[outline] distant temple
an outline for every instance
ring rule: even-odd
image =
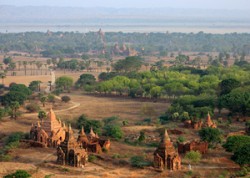
[[[205,127],[217,128],[217,125],[213,122],[209,113],[207,115],[206,121],[204,123],[200,120],[196,121],[197,120],[188,120],[184,122],[184,126],[187,128],[192,128],[196,130],[198,130]]]
[[[69,126],[66,132],[66,136],[64,141],[58,146],[57,151],[57,163],[63,165],[67,165],[75,167],[84,167],[88,159],[88,154],[86,150],[79,145],[74,137],[74,134],[71,128],[71,126]]]
[[[175,149],[166,130],[165,131],[165,132],[161,141],[161,142],[158,147],[154,153],[154,167],[161,170],[167,169],[170,170],[180,170],[181,168],[181,159],[178,153]]]
[[[98,153],[102,153],[103,148],[104,149],[109,150],[110,146],[110,140],[108,139],[103,139],[99,138],[98,134],[94,133],[93,129],[91,128],[90,132],[87,136],[85,133],[83,127],[82,128],[78,137],[77,141],[80,146],[85,149],[89,152]]]
[[[30,139],[36,142],[40,142],[42,144],[46,147],[57,147],[60,143],[64,141],[65,137],[65,126],[62,126],[62,125],[61,121],[56,119],[56,116],[53,110],[51,108],[48,114],[47,113],[47,118],[42,121],[41,124],[38,120],[37,124],[33,125],[33,123],[30,132]]]

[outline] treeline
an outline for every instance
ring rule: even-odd
[[[183,33],[136,33],[108,32],[103,36],[96,32],[81,33],[67,32],[44,33],[38,32],[28,32],[24,33],[18,33],[0,34],[0,49],[2,52],[15,51],[24,51],[33,53],[42,51],[41,54],[45,57],[64,57],[66,56],[75,57],[80,53],[88,52],[92,50],[99,51],[103,50],[104,46],[106,47],[106,58],[110,54],[115,44],[128,44],[140,53],[144,55],[151,54],[156,51],[162,55],[166,55],[170,52],[175,51],[184,51],[207,52],[229,52],[239,54],[250,54],[250,34],[240,34],[236,33],[226,34],[208,34],[201,32],[196,34],[192,33],[187,34]]]

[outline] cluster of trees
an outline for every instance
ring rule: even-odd
[[[250,74],[248,68],[244,68],[236,65],[228,68],[211,66],[203,70],[190,67],[177,67],[163,68],[160,70],[156,70],[143,72],[139,72],[137,67],[135,70],[131,70],[130,65],[126,65],[128,60],[132,58],[126,58],[125,60],[121,60],[116,64],[121,67],[116,72],[106,73],[101,73],[99,77],[100,82],[96,82],[94,76],[87,74],[82,75],[75,85],[79,88],[83,88],[88,92],[96,92],[106,94],[123,95],[123,96],[156,98],[175,99],[167,113],[168,118],[173,117],[188,119],[190,116],[195,117],[204,117],[208,112],[212,114],[215,108],[221,110],[224,108],[229,109],[231,113],[236,114],[249,115],[250,97]],[[134,61],[140,60],[137,58],[131,59]],[[127,67],[130,69],[125,69]]]
[[[249,165],[250,163],[250,136],[239,135],[237,136],[232,136],[228,137],[226,142],[223,146],[226,150],[227,151],[232,152],[234,153],[232,157],[233,160],[237,163],[243,166],[244,165]]]
[[[235,33],[229,34],[208,34],[201,32],[195,34],[193,33],[186,34],[182,33],[137,33],[107,32],[105,35],[106,50],[110,55],[115,42],[129,44],[144,55],[151,54],[157,50],[162,57],[173,51],[188,51],[209,52],[213,51],[239,53],[249,54],[250,44],[250,34],[239,34]],[[19,51],[36,52],[37,48],[42,49],[43,50],[42,55],[46,57],[59,57],[66,56],[75,57],[75,54],[86,52],[93,50],[101,51],[104,47],[103,40],[97,33],[93,32],[84,33],[64,32],[49,33],[33,32],[25,32],[27,33],[5,34],[0,34],[0,51],[6,52],[9,51]]]
[[[84,130],[89,133],[91,128],[97,133],[106,136],[117,139],[118,140],[122,138],[123,137],[123,133],[117,117],[112,117],[103,119],[102,121],[98,120],[92,120],[88,118],[84,115],[82,115],[78,118],[77,122],[77,126],[79,130],[80,129],[84,126]]]
[[[5,107],[0,109],[1,114],[0,114],[2,117],[8,114],[13,118],[16,119],[20,114],[21,113],[17,110],[21,107],[19,106],[24,104],[24,103],[29,97],[32,93],[32,92],[29,88],[22,84],[11,84],[9,88],[9,92],[2,96],[1,97],[1,104]]]

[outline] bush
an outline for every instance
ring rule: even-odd
[[[119,118],[115,116],[114,116],[107,118],[103,119],[104,125],[112,124],[117,123],[117,121]]]
[[[239,135],[237,136],[232,136],[228,137],[226,143],[222,146],[227,150],[225,151],[234,152],[242,146],[246,144],[250,144],[250,136]]]
[[[131,163],[132,167],[143,168],[143,167],[151,165],[151,163],[150,162],[146,162],[144,158],[145,157],[139,156],[134,156],[130,158],[130,165]]]
[[[6,145],[8,145],[14,142],[18,142],[24,137],[24,133],[20,132],[16,132],[14,133],[13,133],[8,137],[6,141]]]
[[[201,159],[202,156],[200,152],[198,151],[191,151],[187,153],[186,152],[185,159],[186,159],[193,163],[198,163]]]
[[[179,136],[177,139],[178,142],[181,143],[185,142],[186,139],[182,136]]]
[[[32,176],[26,171],[24,170],[17,170],[15,173],[6,175],[6,176],[3,177],[5,178],[28,178]]]
[[[61,100],[66,103],[70,101],[72,99],[68,96],[63,96],[62,95]]]
[[[146,138],[145,133],[146,132],[142,131],[141,130],[139,138],[138,139],[138,140],[140,143],[145,141]]]
[[[55,96],[53,94],[49,94],[47,98],[48,102],[54,103],[55,101]]]
[[[123,133],[120,126],[116,125],[106,125],[104,128],[104,133],[107,137],[108,136],[112,137],[116,139],[121,139],[123,137]]]
[[[98,159],[97,158],[95,155],[89,155],[88,160],[89,162],[93,162]]]
[[[240,177],[244,177],[248,174],[249,170],[248,172],[247,168],[243,167],[241,170],[236,172],[235,175],[235,176]]]
[[[30,112],[38,112],[40,110],[40,106],[39,105],[35,103],[31,103],[31,104],[26,105],[26,109]]]

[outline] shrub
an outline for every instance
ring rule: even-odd
[[[200,161],[202,156],[200,152],[198,151],[191,151],[187,153],[186,152],[185,159],[186,159],[190,161],[190,162],[197,163]]]
[[[68,96],[63,96],[62,95],[61,100],[66,103],[70,101],[72,99]]]
[[[178,142],[181,143],[185,142],[186,138],[185,140],[185,137],[181,136],[180,135],[177,139]]]
[[[130,165],[131,163],[132,167],[143,168],[143,167],[151,165],[151,162],[149,162],[145,161],[144,157],[140,156],[134,156],[130,158]]]
[[[144,142],[146,138],[145,136],[145,132],[141,131],[140,134],[140,135],[138,139],[139,142]]]
[[[121,157],[121,155],[116,153],[111,157],[114,159],[122,158]]]
[[[104,125],[112,124],[117,123],[117,121],[119,118],[115,116],[114,116],[107,118],[103,119]]]
[[[30,112],[36,112],[40,110],[40,109],[39,105],[35,103],[31,103],[31,104],[26,105],[26,109]]]
[[[28,178],[32,176],[26,171],[24,170],[17,170],[15,173],[9,174],[3,177],[6,178]]]
[[[95,155],[89,155],[88,160],[89,162],[93,162],[98,159],[97,158]]]
[[[53,94],[49,94],[47,99],[48,101],[49,102],[54,103],[55,101],[55,96]]]
[[[21,138],[22,139],[24,137],[24,133],[20,132],[17,132],[13,133],[8,137],[6,141],[6,145],[8,145],[12,143],[13,142],[19,142]]]

